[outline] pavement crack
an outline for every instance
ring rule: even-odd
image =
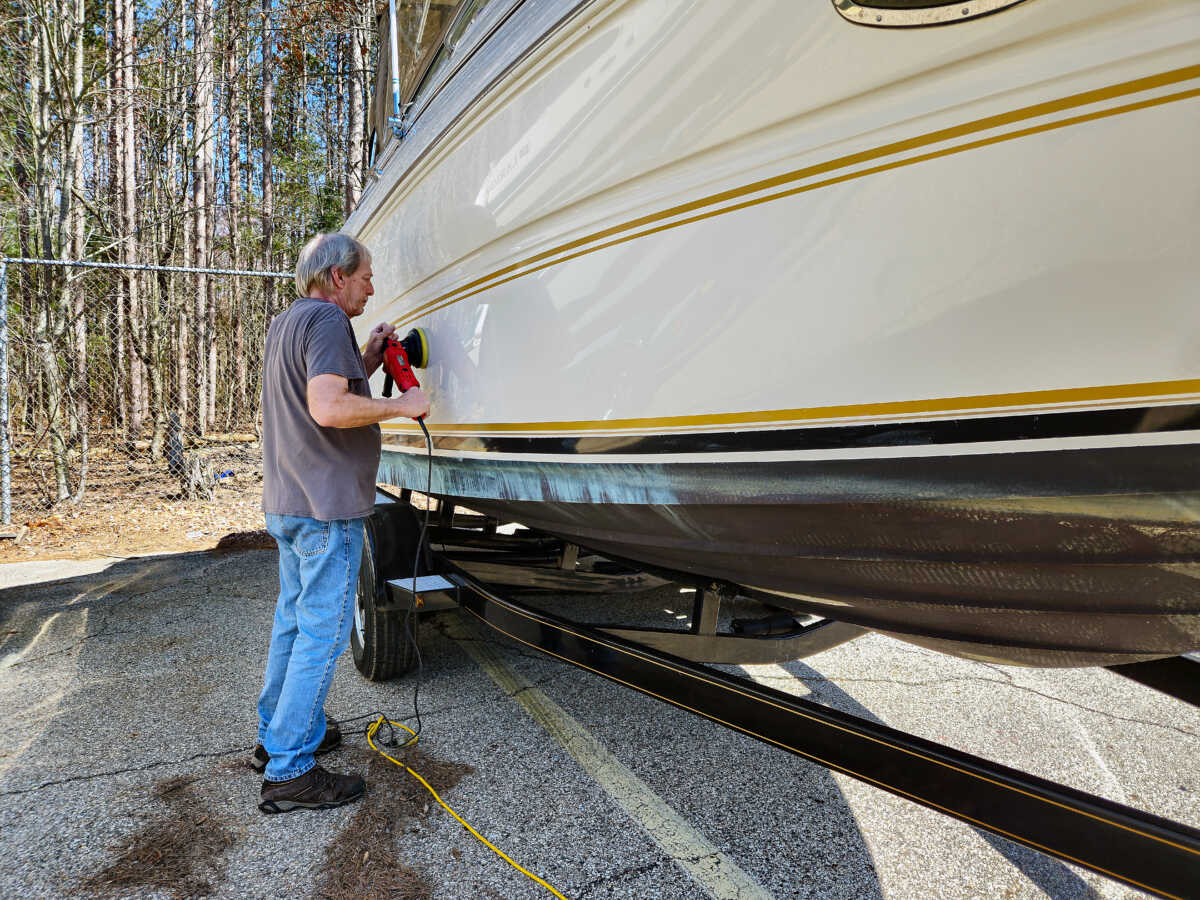
[[[34,793],[50,787],[79,782],[89,781],[136,772],[147,771],[165,766],[178,765],[197,760],[218,758],[240,754],[248,754],[252,748],[248,746],[242,746],[233,749],[199,753],[177,759],[158,760],[142,765],[101,772],[84,774],[44,782],[35,786],[0,792],[0,798]]]
[[[621,871],[602,876],[587,883],[574,893],[575,898],[582,898],[597,888],[613,882],[641,875],[661,867],[666,861],[661,859],[650,863],[629,867]]]
[[[15,668],[69,653],[100,638],[110,637],[124,634],[137,633],[143,630],[136,627],[126,628],[110,628],[108,622],[112,618],[111,614],[102,621],[97,629],[67,646],[38,655],[21,659],[9,665],[9,669]],[[193,620],[195,616],[194,612],[186,615],[156,623],[156,629],[160,631],[177,624]]]

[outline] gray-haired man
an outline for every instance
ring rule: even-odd
[[[338,806],[358,798],[365,790],[364,778],[330,773],[315,763],[314,754],[335,748],[341,737],[333,728],[327,736],[324,703],[338,658],[348,644],[364,536],[362,519],[373,511],[376,473],[380,456],[379,422],[396,417],[416,417],[429,412],[429,402],[419,388],[395,398],[371,398],[367,378],[381,363],[383,339],[395,330],[385,322],[375,327],[360,355],[350,323],[373,293],[371,255],[362,244],[343,234],[322,234],[312,239],[301,251],[296,268],[297,299],[271,323],[266,339],[263,379],[264,510],[267,527],[279,546],[280,588],[262,692],[258,703],[259,729],[253,764],[266,770],[258,808],[267,813]]]

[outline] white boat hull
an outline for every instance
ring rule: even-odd
[[[615,554],[788,594],[796,604],[990,658],[1075,664],[1177,653],[1200,646],[1194,447],[1200,434],[1200,175],[1200,6],[1189,2],[1028,2],[985,18],[937,28],[900,30],[852,26],[825,3],[685,4],[644,2],[520,3],[425,107],[346,227],[373,248],[378,293],[359,331],[382,319],[428,331],[432,362],[423,377],[433,396],[434,492],[516,517]],[[394,483],[424,487],[423,441],[413,425],[386,426],[383,474]],[[1021,617],[1002,614],[1035,607],[1061,624],[1007,629]],[[1084,612],[1127,619],[1070,640]],[[837,538],[820,536],[818,507],[840,522]],[[959,531],[954,539],[921,543],[919,527]],[[1111,565],[1127,566],[1105,592],[1094,587]],[[1121,603],[1142,577],[1154,596]],[[1133,537],[1157,530],[1187,537],[1157,543]],[[975,627],[980,609],[999,610],[992,625]],[[1129,614],[1154,624],[1129,629]]]

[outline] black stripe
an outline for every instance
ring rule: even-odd
[[[787,428],[765,430],[651,435],[548,436],[544,437],[496,435],[472,436],[444,435],[434,437],[434,445],[438,450],[534,454],[662,454],[823,450],[1015,441],[1052,438],[1090,437],[1200,429],[1200,403],[1072,412],[1006,415],[898,423]],[[388,434],[388,444],[424,447],[421,435]]]

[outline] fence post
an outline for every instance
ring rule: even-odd
[[[0,517],[4,525],[11,525],[11,471],[9,425],[8,314],[7,261],[0,259],[0,476],[2,495],[0,499]]]

